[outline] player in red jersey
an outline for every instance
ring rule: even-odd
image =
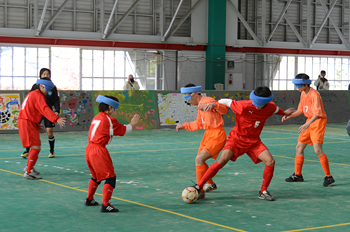
[[[200,108],[198,108],[198,114],[196,120],[192,122],[183,124],[179,124],[176,126],[176,130],[185,129],[188,131],[195,131],[199,130],[204,129],[206,130],[197,153],[195,160],[196,168],[196,172],[197,182],[199,182],[206,171],[209,167],[206,162],[209,158],[216,159],[223,148],[226,142],[226,133],[224,129],[223,130],[224,122],[221,114],[226,114],[228,110],[227,106],[218,103],[216,108],[209,111],[204,111]],[[201,95],[202,87],[200,86],[196,86],[193,84],[189,84],[182,88],[181,89],[181,93],[183,93],[187,103],[191,105],[197,105],[204,103],[216,102],[212,97],[205,97]],[[207,192],[212,191],[217,189],[216,185],[211,178],[204,186],[204,191]],[[204,198],[204,193],[200,193],[199,198],[200,199]]]
[[[34,169],[34,167],[41,149],[41,144],[39,132],[43,133],[45,131],[39,124],[43,116],[52,122],[57,123],[62,127],[65,123],[65,118],[59,118],[50,108],[47,104],[46,100],[44,95],[48,94],[54,86],[52,82],[48,80],[38,79],[36,83],[39,85],[39,89],[36,90],[29,93],[23,102],[21,108],[18,119],[18,125],[19,133],[23,147],[25,148],[30,147],[28,159],[24,174],[24,178],[29,179],[41,179],[40,173]]]
[[[303,114],[308,118],[305,124],[302,125],[299,129],[300,134],[296,148],[295,167],[295,172],[289,177],[284,180],[287,182],[300,182],[304,181],[302,174],[302,169],[304,161],[304,150],[308,144],[314,147],[314,150],[318,157],[325,174],[323,186],[327,187],[334,183],[335,181],[331,174],[328,159],[322,148],[327,121],[327,116],[323,106],[322,99],[319,92],[310,87],[311,81],[307,74],[301,73],[296,76],[292,81],[301,93],[300,100],[298,107],[298,110],[289,116],[284,116],[281,121],[285,121],[292,117],[296,117]]]
[[[265,163],[265,168],[263,174],[263,180],[261,189],[259,192],[259,198],[269,201],[275,200],[267,190],[268,187],[272,179],[274,171],[275,161],[267,148],[261,141],[260,136],[262,130],[267,119],[274,114],[283,115],[289,115],[295,110],[291,109],[284,111],[277,106],[272,102],[273,95],[268,87],[259,87],[250,93],[250,100],[237,101],[229,99],[220,99],[217,104],[224,104],[232,109],[235,114],[236,122],[235,126],[230,133],[221,156],[218,161],[212,164],[199,183],[195,186],[198,191],[203,191],[203,187],[207,180],[215,176],[218,171],[226,165],[229,160],[235,162],[238,157],[246,153],[252,160],[256,164],[262,161]],[[209,103],[203,108],[206,110],[211,110],[217,103]]]
[[[119,106],[119,102],[117,98],[109,96],[105,96],[99,95],[96,100],[99,104],[99,112],[93,119],[89,131],[89,142],[85,152],[86,161],[92,175],[92,177],[89,182],[88,189],[88,195],[85,201],[85,206],[95,206],[100,205],[93,199],[98,186],[102,180],[106,180],[102,191],[103,195],[102,204],[100,208],[100,212],[118,212],[119,210],[115,208],[109,203],[116,183],[116,175],[114,171],[114,167],[109,153],[105,146],[112,141],[113,136],[123,136],[127,133],[129,133],[134,129],[139,120],[140,116],[135,114],[129,125],[124,125],[118,122],[115,118],[110,116]]]

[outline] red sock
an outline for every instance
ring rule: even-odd
[[[30,149],[27,163],[27,173],[30,173],[33,168],[35,165],[37,161],[39,153],[40,153],[40,150],[36,149],[32,149],[34,148]]]
[[[269,186],[271,181],[273,177],[274,171],[274,167],[276,166],[271,166],[265,165],[265,168],[263,174],[263,179],[262,186],[260,192],[262,192],[266,190],[267,190],[268,186]]]
[[[94,181],[91,179],[90,179],[88,187],[88,194],[87,198],[90,200],[92,200],[95,193],[97,189],[99,184]]]
[[[331,176],[330,170],[329,163],[327,156],[324,154],[321,156],[319,156],[320,162],[324,171],[326,176]]]
[[[295,175],[299,175],[299,177],[302,173],[302,169],[304,161],[304,156],[299,156],[298,154],[295,158]]]
[[[109,184],[107,184],[105,183],[102,191],[103,195],[102,205],[107,206],[109,202],[110,198],[111,199],[113,191],[114,188]]]
[[[202,189],[204,185],[209,179],[213,178],[222,167],[222,166],[219,165],[217,161],[213,163],[208,170],[207,170],[199,183],[197,183],[199,187],[200,188]]]

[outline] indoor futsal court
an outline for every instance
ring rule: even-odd
[[[36,167],[42,174],[43,180],[27,180],[23,178],[23,169],[27,160],[19,157],[23,151],[18,134],[1,135],[2,143],[0,152],[1,194],[2,203],[0,209],[1,224],[0,231],[255,231],[259,232],[268,231],[350,231],[349,206],[350,180],[349,137],[346,132],[346,123],[336,124],[328,123],[326,131],[324,149],[329,158],[331,172],[336,181],[331,187],[322,187],[324,173],[316,155],[309,145],[305,151],[305,160],[303,169],[304,183],[288,183],[283,180],[294,172],[294,161],[299,125],[265,126],[261,137],[276,160],[276,168],[269,190],[277,201],[271,202],[258,199],[258,192],[261,186],[263,167],[262,163],[256,165],[245,155],[239,158],[236,163],[230,162],[213,178],[219,189],[206,194],[205,200],[199,200],[193,204],[186,204],[181,197],[182,190],[196,180],[194,159],[204,131],[191,132],[172,129],[138,130],[124,137],[114,137],[112,142],[108,147],[117,173],[117,183],[110,203],[121,211],[112,215],[99,212],[99,207],[85,207],[84,202],[87,195],[88,182],[91,177],[84,156],[88,132],[70,132],[56,133],[56,158],[48,159],[48,144],[44,142]],[[95,196],[97,203],[102,201],[102,182]],[[227,134],[233,128],[225,127]],[[45,141],[45,133],[40,138]]]

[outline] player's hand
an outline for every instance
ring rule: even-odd
[[[132,119],[130,123],[130,125],[134,128],[132,129],[136,129],[136,125],[138,124],[140,117],[140,115],[136,114],[135,114]]]
[[[291,108],[288,109],[284,111],[285,116],[289,116],[296,111],[295,109]]]
[[[57,112],[54,112],[58,117],[59,113]]]
[[[289,118],[290,120],[290,117],[285,115],[282,117],[282,122],[287,121]]]
[[[63,127],[65,125],[66,119],[67,118],[59,118],[57,121],[57,123],[61,126],[59,127]]]
[[[180,129],[184,129],[184,128],[183,124],[177,124],[176,129],[178,133]]]
[[[308,128],[310,124],[308,123],[306,123],[299,128],[299,133],[304,133]]]
[[[216,105],[216,103],[214,102],[210,103],[208,103],[204,104],[206,103],[201,103],[198,108],[199,110],[208,112],[212,110]]]
[[[38,127],[39,133],[45,133],[46,131],[43,125],[42,124],[38,124]]]

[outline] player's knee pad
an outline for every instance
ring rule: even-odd
[[[114,188],[115,188],[116,182],[116,177],[114,177],[106,179],[105,184],[109,184],[110,185]]]
[[[99,185],[101,182],[97,182],[97,179],[91,178],[91,180],[93,180],[95,182]]]

